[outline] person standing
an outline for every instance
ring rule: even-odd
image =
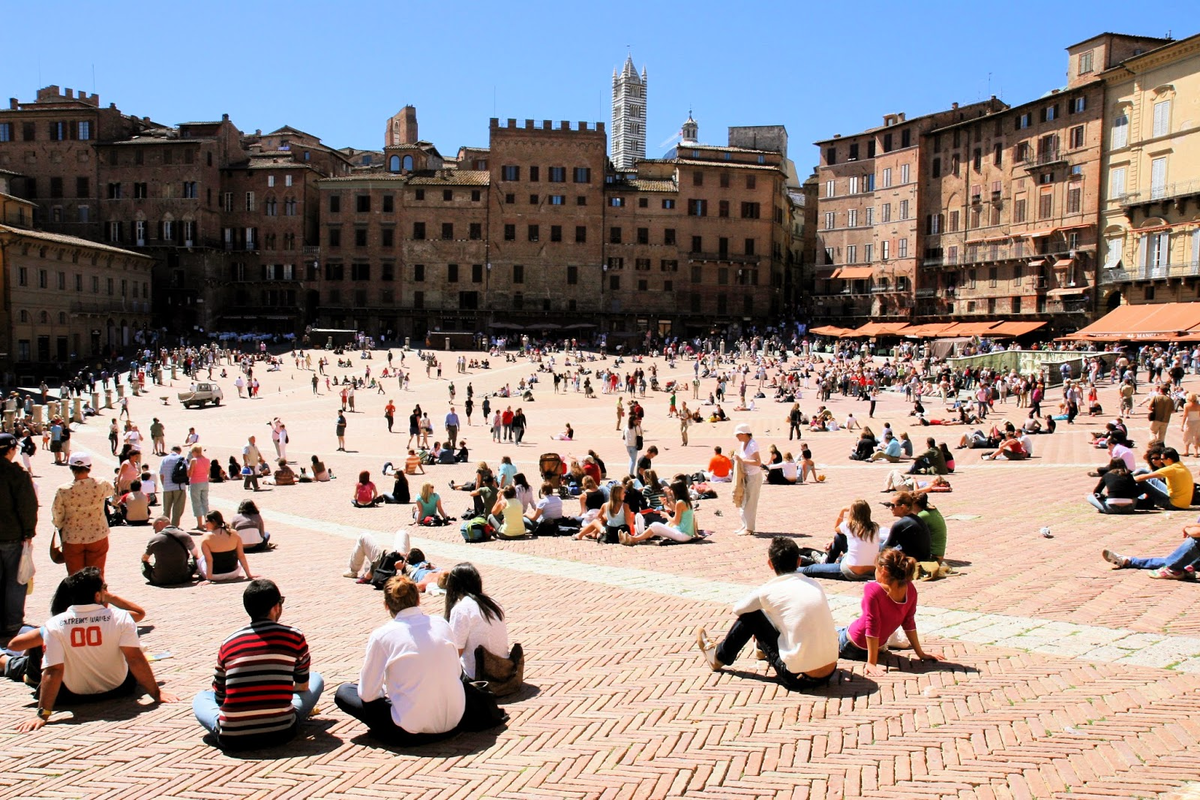
[[[413,439],[417,437],[418,445],[420,441],[420,413],[418,408],[415,408],[409,418],[409,433],[410,437],[405,449],[412,447]]]
[[[464,406],[465,414],[468,422],[468,426],[471,426],[471,419],[474,407],[474,401],[471,395],[471,387],[468,383],[468,395],[465,401]]]
[[[191,453],[188,463],[188,480],[190,497],[193,513],[197,519],[196,530],[206,530],[205,519],[210,511],[208,502],[210,483],[210,459],[204,456],[202,446],[196,445],[191,449]]]
[[[18,633],[23,626],[27,584],[18,582],[18,573],[25,542],[35,537],[38,514],[38,502],[30,473],[16,464],[17,440],[11,433],[0,434],[0,624],[4,640]]]
[[[504,441],[511,441],[512,437],[512,426],[514,415],[511,406],[507,406],[501,417],[504,436]]]
[[[448,446],[452,449],[456,447],[460,419],[455,411],[454,406],[451,406],[449,411],[446,416],[444,422],[448,439]]]
[[[260,452],[256,445],[256,437],[250,435],[247,445],[243,448],[242,457],[243,467],[242,471],[243,481],[243,490],[249,490],[252,485],[255,492],[260,491],[258,480],[259,463],[263,460]]]
[[[280,425],[280,421],[278,417],[274,417],[268,424],[271,429],[271,436],[274,447],[276,451],[276,458],[281,458],[280,449],[279,431]]]
[[[516,445],[522,444],[523,438],[527,425],[527,421],[522,409],[519,406],[513,416],[511,426],[513,433],[513,438]]]
[[[347,401],[350,413],[355,413],[355,387],[353,383],[349,387],[347,394]]]
[[[744,484],[740,508],[741,528],[734,532],[738,535],[753,535],[755,530],[757,507],[762,484],[761,467],[761,458],[758,445],[755,441],[749,425],[743,423],[736,426],[735,435],[739,445],[733,452],[733,459],[740,463],[744,477]]]
[[[209,732],[215,734],[221,749],[244,750],[275,746],[285,743],[296,735],[299,724],[311,714],[323,692],[324,682],[320,674],[310,669],[311,660],[306,638],[298,629],[279,623],[285,600],[274,581],[260,578],[251,581],[243,594],[243,604],[251,623],[233,633],[220,646],[211,690],[199,692],[192,703],[197,721]]]
[[[157,417],[154,417],[150,429],[150,435],[152,440],[153,450],[153,454],[157,456],[165,456],[167,453],[165,446],[165,427]]]
[[[686,401],[684,401],[678,414],[679,418],[681,438],[681,442],[684,447],[688,446],[688,429],[691,424],[691,416],[690,411],[687,406]]]
[[[279,452],[279,459],[286,463],[287,459],[287,446],[290,440],[290,436],[284,423],[280,422],[278,428],[279,440],[278,444]]]
[[[388,429],[389,434],[393,432],[394,419],[395,413],[395,405],[390,398],[384,409],[384,414]]]
[[[618,396],[616,407],[616,430],[620,431],[622,426],[622,420],[626,414],[623,404],[623,397]]]
[[[335,426],[335,431],[338,442],[338,446],[337,450],[342,451],[346,450],[344,437],[346,426],[346,419],[344,413],[339,411]]]
[[[798,402],[793,404],[793,406],[788,414],[787,420],[789,424],[789,441],[793,440],[793,434],[797,440],[802,439],[801,425],[803,416]]]
[[[1170,397],[1168,387],[1164,384],[1159,386],[1157,391],[1148,401],[1150,408],[1149,418],[1150,422],[1150,442],[1164,442],[1174,408],[1174,400]]]
[[[109,542],[109,528],[105,511],[105,499],[114,495],[113,485],[106,481],[98,481],[90,477],[92,463],[89,453],[77,452],[71,456],[68,465],[73,475],[73,481],[59,487],[55,495],[52,510],[53,525],[60,530],[63,552],[68,575],[72,575],[85,567],[96,566],[103,577]]]
[[[171,448],[171,453],[162,459],[159,468],[159,480],[163,490],[163,513],[170,519],[172,527],[178,527],[185,506],[187,482],[181,483],[176,482],[176,477],[186,477],[187,466],[180,446],[176,445]],[[183,467],[183,475],[177,476],[176,472],[181,463]]]

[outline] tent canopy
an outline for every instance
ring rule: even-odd
[[[1086,340],[1109,341],[1131,339],[1149,339],[1169,341],[1200,334],[1200,302],[1133,305],[1123,305],[1110,312],[1100,319],[1068,337],[1074,340]]]

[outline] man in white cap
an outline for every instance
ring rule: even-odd
[[[739,535],[754,535],[757,507],[762,484],[762,470],[759,449],[748,424],[743,423],[736,426],[734,433],[739,444],[732,454],[734,460],[740,462],[745,478],[742,503],[740,507],[741,527],[735,533]]]

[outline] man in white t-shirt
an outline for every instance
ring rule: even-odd
[[[733,451],[732,455],[735,460],[740,462],[746,479],[744,487],[743,500],[740,508],[741,526],[735,533],[739,535],[754,535],[757,507],[762,484],[762,463],[758,445],[755,441],[749,425],[743,423],[737,425],[734,432],[739,444]]]
[[[796,573],[800,558],[800,551],[794,540],[784,537],[775,537],[768,548],[768,563],[776,576],[733,606],[737,619],[720,644],[709,638],[703,627],[697,630],[697,644],[713,672],[733,663],[742,649],[753,637],[775,671],[779,682],[790,690],[799,691],[828,684],[837,669],[838,636],[826,596],[819,584],[811,578]]]
[[[37,716],[19,725],[18,731],[27,732],[39,729],[49,721],[57,701],[71,704],[133,694],[139,684],[158,703],[178,701],[177,697],[161,690],[141,648],[135,622],[127,611],[109,606],[107,588],[98,569],[88,566],[68,577],[64,588],[73,603],[66,611],[51,618],[43,628],[45,650]]]

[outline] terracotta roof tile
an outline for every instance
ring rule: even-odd
[[[137,258],[141,258],[152,261],[153,258],[136,252],[77,237],[40,231],[23,229],[0,225],[0,234],[12,234],[22,237],[30,238],[57,244],[104,251]]]

